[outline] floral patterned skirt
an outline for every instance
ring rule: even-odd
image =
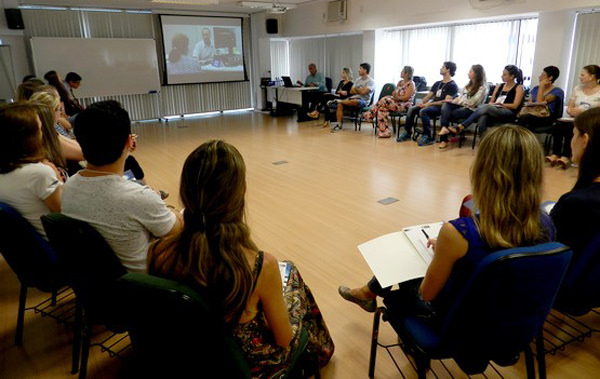
[[[234,337],[244,352],[251,370],[252,376],[256,378],[276,378],[283,374],[289,363],[293,351],[298,343],[298,337],[302,328],[306,328],[309,336],[308,347],[313,354],[317,354],[321,368],[328,363],[334,351],[334,345],[324,320],[309,287],[305,284],[296,267],[292,264],[289,279],[283,293],[294,335],[292,342],[288,348],[283,348],[277,345],[273,335],[267,324],[264,314],[261,309],[255,318],[247,323],[239,324],[233,330]]]

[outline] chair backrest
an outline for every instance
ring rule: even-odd
[[[413,80],[415,84],[416,91],[423,91],[427,90],[427,82],[424,76],[413,76]]]
[[[85,222],[71,218],[59,213],[52,213],[42,217],[42,222],[53,250],[56,252],[59,262],[64,269],[69,283],[75,291],[77,298],[92,316],[105,319],[105,314],[110,311],[108,304],[112,304],[112,298],[114,294],[113,287],[117,278],[125,274],[126,270],[104,239],[95,229]]]
[[[564,98],[562,97],[558,97],[557,96],[556,103],[553,114],[550,116],[555,120],[562,117],[563,117],[564,105]]]
[[[490,254],[481,261],[445,317],[442,329],[442,337],[446,342],[465,355],[490,359],[518,354],[529,344],[541,329],[554,301],[569,264],[572,253],[570,249],[563,244],[552,242],[529,247],[508,249]]]
[[[383,97],[392,95],[392,94],[395,89],[395,84],[391,83],[386,83],[382,88],[380,92],[378,100],[379,99],[380,101]]]
[[[325,80],[327,91],[327,93],[332,93],[333,85],[333,83],[332,78],[328,77],[326,77]]]
[[[188,377],[192,373],[199,377],[250,378],[250,373],[244,355],[225,326],[224,318],[210,300],[210,295],[181,283],[145,274],[129,273],[117,280],[125,320],[132,342],[136,359],[142,364],[135,372],[150,370],[151,377]]]
[[[30,287],[34,287],[46,292],[52,292],[65,284],[63,275],[55,255],[47,241],[43,239],[30,223],[22,217],[17,211],[7,204],[0,203],[0,251],[11,268],[17,275],[21,284]]]
[[[600,307],[600,234],[597,234],[581,253],[572,261],[563,283],[556,299],[555,308],[567,313],[574,315],[582,315],[587,313],[593,308]]]

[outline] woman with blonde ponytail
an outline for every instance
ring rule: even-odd
[[[160,242],[152,248],[149,254],[149,272],[164,277],[177,279],[190,285],[209,289],[220,304],[225,319],[246,355],[254,377],[276,377],[284,371],[296,344],[300,328],[306,328],[310,336],[310,350],[318,354],[321,366],[325,365],[333,355],[334,346],[324,321],[309,288],[305,285],[296,267],[292,264],[289,278],[282,293],[282,282],[277,259],[270,254],[260,251],[252,240],[244,217],[246,184],[245,179],[245,165],[241,155],[235,147],[223,141],[214,140],[203,144],[190,154],[185,163],[181,178],[180,196],[184,207],[184,228],[180,234]]]
[[[474,215],[451,220],[443,225],[437,239],[428,240],[434,250],[433,258],[424,277],[400,284],[402,307],[407,313],[442,320],[480,261],[492,252],[513,247],[528,246],[554,240],[554,228],[548,215],[540,211],[540,200],[542,188],[543,157],[540,145],[533,133],[520,126],[504,125],[488,132],[482,140],[473,164],[470,176],[475,210]],[[342,298],[357,304],[367,311],[374,312],[376,307],[376,296],[388,296],[391,288],[382,288],[375,277],[368,284],[359,288],[339,287]]]

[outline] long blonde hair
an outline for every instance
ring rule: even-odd
[[[245,166],[242,156],[235,147],[223,141],[213,140],[203,144],[189,155],[184,165],[181,178],[180,195],[184,208],[184,228],[180,235],[155,247],[151,254],[151,269],[166,276],[174,276],[183,281],[192,281],[210,290],[221,303],[226,320],[233,324],[237,323],[253,290],[253,274],[245,255],[245,250],[259,251],[250,237],[250,231],[245,221]]]
[[[59,167],[66,168],[66,160],[63,153],[55,126],[56,121],[54,113],[60,106],[60,99],[53,94],[46,92],[36,92],[30,97],[30,102],[35,105],[42,124],[42,129],[43,143],[47,159]]]
[[[542,232],[540,217],[540,205],[543,177],[543,156],[540,144],[534,135],[528,130],[519,126],[503,125],[489,132],[481,141],[470,175],[475,207],[480,213],[475,220],[482,238],[491,248],[509,248],[535,242],[540,239]]]

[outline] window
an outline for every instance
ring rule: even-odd
[[[467,74],[472,64],[481,64],[485,69],[488,81],[498,83],[505,65],[514,64],[520,67],[526,77],[531,77],[537,27],[537,19],[518,20],[402,30],[385,30],[379,34],[376,43],[376,64],[378,86],[385,82],[397,82],[400,78],[400,72],[403,66],[408,65],[414,67],[414,75],[425,76],[429,86],[440,79],[439,69],[444,61],[454,61],[457,65],[457,71],[454,79],[461,88],[468,82]]]

